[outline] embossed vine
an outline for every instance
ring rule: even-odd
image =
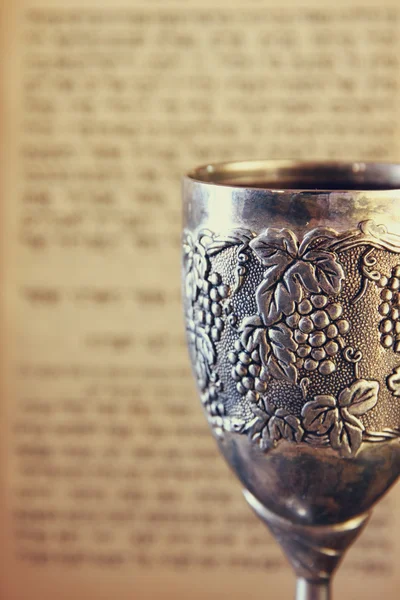
[[[300,241],[290,229],[268,228],[258,235],[246,229],[238,228],[225,235],[217,235],[209,231],[200,231],[196,238],[187,233],[184,244],[188,339],[194,367],[203,402],[210,422],[219,436],[225,431],[245,433],[263,450],[271,449],[281,440],[328,446],[345,458],[356,455],[364,440],[374,441],[374,435],[366,431],[360,417],[375,407],[378,401],[379,382],[361,377],[362,352],[345,341],[353,326],[344,312],[340,298],[347,273],[338,256],[359,246],[364,248],[358,269],[360,288],[349,303],[355,305],[362,301],[371,283],[383,288],[379,308],[382,318],[378,334],[384,347],[397,351],[397,340],[400,348],[400,316],[398,326],[385,315],[386,305],[400,303],[400,294],[393,288],[400,274],[400,267],[394,267],[390,279],[378,271],[374,250],[379,249],[400,254],[399,238],[387,232],[385,228],[366,220],[356,229],[340,233],[330,228],[317,228],[308,232]],[[227,357],[231,365],[230,377],[253,417],[244,419],[226,414],[226,397],[229,381],[218,375],[221,360],[218,345],[228,324],[234,327],[236,339]],[[231,302],[245,286],[249,266],[255,259],[264,270],[254,294],[257,312],[238,320]],[[270,389],[273,382],[298,387],[305,401],[300,415],[271,403]],[[337,394],[316,393],[315,376],[328,379],[345,363],[353,365],[354,379]],[[234,284],[231,288],[223,282],[222,275],[213,269],[213,258],[223,251],[229,251],[230,261],[234,258]],[[387,377],[387,386],[394,396],[398,395],[398,369]],[[397,435],[391,429],[386,435]]]

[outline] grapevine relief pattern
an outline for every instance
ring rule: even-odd
[[[400,238],[388,233],[385,228],[366,220],[356,229],[342,233],[329,228],[312,229],[300,241],[290,229],[269,228],[258,235],[246,229],[236,229],[221,237],[205,229],[194,236],[189,231],[184,234],[184,279],[186,303],[187,333],[192,362],[206,413],[217,436],[222,437],[225,430],[245,434],[265,452],[283,439],[296,443],[302,442],[320,446],[329,446],[345,458],[354,456],[363,442],[381,441],[399,436],[398,428],[372,432],[366,430],[362,417],[378,404],[380,383],[359,374],[364,362],[362,352],[353,345],[351,320],[344,313],[342,291],[345,277],[358,277],[361,284],[349,303],[361,311],[369,286],[374,285],[381,289],[376,309],[379,328],[377,335],[383,348],[400,353],[400,265],[396,265],[387,276],[377,269],[376,249],[393,254],[400,254]],[[239,317],[233,308],[235,300],[243,289],[252,260],[262,269],[262,276],[253,291],[254,313]],[[269,393],[275,381],[299,389],[304,401],[300,412],[276,405]],[[338,370],[338,360],[347,363],[351,380],[335,393],[318,392],[319,382],[333,376]],[[227,409],[228,390],[232,384],[251,417],[232,416]],[[394,399],[400,396],[400,365],[387,375],[386,384]],[[355,273],[347,273],[339,257],[357,248],[362,251],[351,266]],[[227,274],[215,259],[222,253],[229,253],[229,285],[223,280]]]

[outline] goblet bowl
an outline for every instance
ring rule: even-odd
[[[313,600],[329,598],[329,581],[345,550],[362,530],[375,503],[387,492],[400,473],[400,165],[377,163],[301,163],[289,161],[251,161],[201,166],[184,178],[183,293],[189,351],[203,407],[222,454],[242,482],[247,500],[282,545],[298,576],[298,598]]]

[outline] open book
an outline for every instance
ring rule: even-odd
[[[180,176],[195,165],[210,161],[249,158],[300,158],[400,160],[400,7],[397,0],[377,3],[260,1],[119,1],[2,0],[0,45],[3,64],[1,111],[1,242],[2,246],[1,367],[0,599],[8,600],[108,600],[258,598],[290,598],[295,580],[274,540],[245,504],[239,486],[218,453],[200,409],[189,370],[180,305]],[[397,563],[400,534],[397,486],[376,509],[370,525],[347,556],[334,584],[338,599],[397,599],[400,579]]]

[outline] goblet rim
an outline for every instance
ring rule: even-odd
[[[192,169],[185,175],[184,179],[206,186],[212,186],[242,190],[246,189],[277,193],[367,193],[372,191],[380,193],[392,194],[400,191],[400,162],[386,161],[339,160],[250,159],[246,160],[215,162],[206,163]],[[323,185],[323,179],[336,181],[335,185]],[[305,181],[304,185],[295,185],[299,179]],[[321,185],[312,185],[312,181],[316,184],[321,183]]]

